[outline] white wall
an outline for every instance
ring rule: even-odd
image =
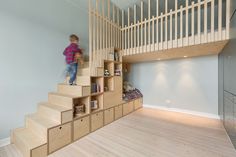
[[[64,49],[68,44],[68,36],[72,33],[78,34],[81,39],[81,47],[88,51],[88,26],[87,1],[81,0],[74,2],[70,0],[0,0],[0,84],[0,139],[8,137],[11,129],[23,126],[25,115],[36,111],[37,103],[41,101],[46,101],[48,92],[56,90],[56,85],[64,79],[62,75],[65,65],[62,53]]]
[[[218,115],[218,56],[208,56],[206,57],[202,57],[182,59],[175,60],[159,61],[154,62],[150,63],[140,63],[132,65],[131,73],[129,79],[133,84],[133,85],[141,90],[144,95],[144,104],[156,106],[160,106],[170,108],[174,108]]]

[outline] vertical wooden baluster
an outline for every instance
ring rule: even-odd
[[[91,0],[89,0],[88,4],[89,2],[89,66],[91,70],[92,64],[92,53],[93,49],[92,42],[92,32],[93,34],[92,30],[93,24],[92,25],[91,11]]]
[[[108,0],[108,22],[107,20],[108,26],[108,31],[107,29],[108,33],[108,48],[106,54],[108,55],[105,57],[108,57],[109,50],[111,46],[111,41],[110,37],[111,31],[110,18],[110,0]]]
[[[183,45],[183,7],[181,4],[180,9],[180,40],[179,47],[182,47]]]
[[[222,40],[222,0],[218,0],[218,4],[219,2],[218,7],[218,40]]]
[[[144,21],[144,25],[145,23],[144,28],[144,44],[145,50],[144,51],[146,54],[147,50],[147,20],[145,17]]]
[[[168,15],[167,17],[168,9],[168,0],[165,0],[165,36],[164,49],[167,49],[168,45]]]
[[[122,47],[123,51],[125,48],[124,45],[125,45],[124,42],[125,42],[124,38],[125,40],[124,35],[124,29],[122,32]],[[124,10],[122,10],[122,29],[126,28],[124,26]]]
[[[186,31],[185,33],[187,34],[185,34],[186,38],[186,42],[185,46],[188,46],[189,44],[189,7],[188,9],[189,5],[189,1],[187,0],[186,1],[186,27],[185,25],[186,29],[185,27]]]
[[[141,49],[140,53],[144,52],[143,51],[143,1],[141,1],[141,42],[140,47],[141,45]]]
[[[130,56],[130,8],[128,8],[128,53]]]
[[[195,23],[194,20],[195,22],[195,18],[194,5],[194,1],[192,1],[192,9],[191,14],[192,12],[192,16],[191,21],[192,19],[191,30],[192,40],[191,44],[194,45],[195,43],[195,32],[194,34],[195,30],[195,25],[194,27]]]
[[[127,52],[127,32],[126,34],[127,28],[126,29],[127,26],[125,24],[125,31],[124,29],[125,33],[125,36],[124,34],[125,40],[125,51],[126,55],[128,55]]]
[[[204,43],[207,43],[208,42],[208,38],[207,27],[207,19],[208,21],[207,16],[207,1],[205,1],[204,4]]]
[[[118,44],[117,45],[119,49],[121,48],[120,41],[120,33],[121,29],[120,28],[120,11],[118,7],[117,9],[117,13],[118,27],[118,32],[117,30],[118,34]]]
[[[137,39],[136,34],[136,23],[137,11],[137,7],[138,6],[134,5],[134,51],[133,51],[135,55],[137,52],[136,53],[137,49],[137,44],[136,41],[137,43],[136,37]]]
[[[172,18],[173,14],[173,10],[171,8],[170,13],[170,46],[167,48],[172,48],[173,46],[173,16]]]
[[[131,40],[131,45],[130,43],[131,49],[130,47],[131,51],[131,54],[133,54],[133,23],[131,23],[131,34],[130,32]]]
[[[178,29],[177,24],[178,26],[178,11],[177,13],[178,9],[178,0],[175,0],[175,43],[173,47],[177,47],[178,45],[178,32],[177,34]]]
[[[198,0],[198,43],[201,44],[201,0]]]
[[[230,5],[231,0],[226,0],[226,39],[229,39],[229,35],[230,23],[230,7],[231,3]]]
[[[215,19],[214,21],[215,15],[214,16],[215,12],[215,0],[212,0],[211,5],[211,41],[214,42],[215,40]]]
[[[151,51],[155,51],[155,34],[154,36],[155,32],[155,26],[154,28],[155,24],[155,18],[156,17],[152,16],[152,47]]]
[[[148,45],[149,43],[147,51],[150,51],[151,49],[151,33],[150,29],[151,25],[151,0],[148,0]]]
[[[156,51],[159,50],[159,17],[158,19],[159,15],[159,0],[156,0],[156,40],[155,49]]]
[[[141,52],[140,51],[140,37],[139,32],[140,34],[140,27],[139,29],[140,25],[140,22],[138,20],[137,25],[138,23],[137,28],[137,50],[138,52],[137,53]]]
[[[102,22],[103,20],[103,29],[102,33],[103,39],[102,38],[103,42],[103,48],[105,51],[105,43],[106,39],[105,34],[106,30],[105,23],[105,0],[102,0],[102,7],[103,17]],[[102,54],[104,55],[104,53]],[[104,56],[102,57],[104,58]]]
[[[160,24],[161,22],[161,26],[160,26],[161,28],[160,33],[160,38],[161,36],[160,41],[161,44],[160,49],[163,50],[163,14],[161,11],[160,19],[161,17]]]

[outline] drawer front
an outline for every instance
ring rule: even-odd
[[[72,142],[72,125],[71,123],[67,123],[67,124],[62,125],[55,128],[49,130],[49,137],[48,141],[49,153],[51,153],[67,145]]]
[[[73,125],[74,123],[74,140],[77,140],[82,137],[90,133],[90,120],[89,116],[82,118],[75,121],[74,121]]]
[[[129,113],[133,112],[134,110],[134,101],[130,101],[132,102],[129,102],[128,107],[129,105]]]
[[[104,111],[104,125],[106,125],[114,121],[114,108],[110,108],[112,109],[108,109]]]
[[[120,106],[115,107],[115,120],[116,120],[122,117],[123,116],[122,111],[122,105],[118,105]]]
[[[102,127],[103,127],[103,112],[99,112],[97,113],[92,115],[91,118],[91,130],[92,132]]]
[[[141,98],[134,101],[134,109],[136,110],[142,107],[142,99]]]
[[[124,116],[129,114],[130,113],[129,104],[130,103],[125,103],[127,104],[123,104],[123,114]]]

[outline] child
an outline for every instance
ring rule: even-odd
[[[81,49],[80,49],[78,44],[79,40],[79,39],[76,35],[72,34],[71,36],[70,34],[70,40],[71,44],[65,49],[63,54],[65,57],[67,65],[67,66],[66,70],[68,74],[69,72],[70,77],[69,84],[72,85],[77,85],[74,82],[76,78],[78,65],[78,60],[80,60],[80,63],[83,64],[82,53]]]

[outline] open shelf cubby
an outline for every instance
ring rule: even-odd
[[[102,77],[91,77],[91,95],[95,95],[101,93],[105,92],[104,91],[104,78]]]
[[[114,76],[114,61],[110,61],[106,60],[105,62],[104,60],[104,76]],[[108,71],[108,75],[107,73]]]
[[[74,118],[79,118],[90,113],[90,96],[85,97],[77,98],[74,101],[73,114]]]
[[[104,92],[107,92],[114,91],[114,77],[104,77]]]
[[[103,109],[103,94],[99,94],[95,95],[92,95],[91,98],[90,105],[91,113],[98,111]]]
[[[114,76],[122,76],[122,63],[120,62],[114,62]]]

